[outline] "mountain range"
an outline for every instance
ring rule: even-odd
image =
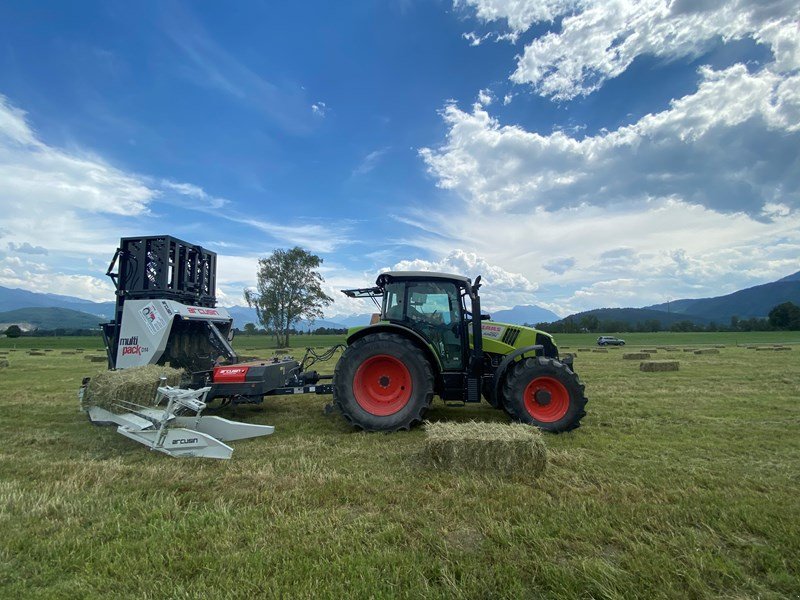
[[[789,301],[800,306],[800,270],[777,281],[741,290],[722,296],[697,299],[681,299],[640,308],[603,308],[570,315],[573,319],[595,314],[600,320],[614,320],[632,323],[648,320],[659,320],[665,327],[677,321],[687,320],[704,325],[712,321],[726,325],[734,315],[742,319],[766,317],[775,305]],[[0,331],[11,324],[18,324],[25,329],[52,329],[56,328],[75,329],[96,328],[100,322],[111,319],[114,311],[114,302],[94,302],[76,297],[33,292],[0,286]],[[524,305],[493,312],[491,317],[496,321],[517,324],[530,324],[559,321],[559,316],[549,310],[533,305]],[[321,327],[341,329],[370,323],[371,313],[333,317],[312,322],[301,321],[297,328],[305,331]],[[237,327],[242,328],[248,323],[258,323],[255,309],[244,306],[227,307]]]

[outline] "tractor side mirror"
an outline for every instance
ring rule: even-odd
[[[227,336],[227,340],[229,343],[232,342],[235,336],[235,329],[233,328],[231,328],[228,333]]]
[[[491,320],[491,315],[489,314],[481,314],[480,320],[483,321],[487,321]]]

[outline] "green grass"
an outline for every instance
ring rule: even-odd
[[[273,397],[259,407],[240,407],[237,419],[276,425],[274,436],[236,443],[232,461],[178,460],[154,453],[106,428],[94,428],[77,409],[76,391],[82,377],[103,368],[78,356],[9,354],[10,367],[0,370],[0,595],[4,598],[103,597],[169,598],[258,597],[337,598],[364,597],[501,598],[556,597],[785,598],[800,595],[800,405],[800,346],[786,352],[759,352],[729,345],[717,355],[657,352],[656,357],[681,360],[680,372],[641,373],[637,361],[622,361],[622,351],[578,352],[575,366],[587,385],[588,413],[581,428],[571,434],[544,436],[550,455],[548,469],[532,486],[498,476],[433,471],[422,467],[416,458],[424,439],[423,430],[388,435],[353,433],[338,416],[323,415],[324,396]],[[430,419],[506,421],[505,414],[483,406],[448,408],[436,400]],[[725,334],[656,334],[636,340],[647,345],[726,343]],[[797,341],[796,337],[736,334],[737,343]],[[588,347],[596,337],[557,336],[561,345]],[[69,345],[39,339],[36,348],[97,347],[84,340]]]

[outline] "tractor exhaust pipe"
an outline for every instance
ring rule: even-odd
[[[482,334],[481,321],[481,306],[478,291],[481,285],[481,277],[479,274],[474,283],[469,289],[469,296],[471,301],[472,317],[473,350],[472,357],[471,372],[474,376],[481,377],[483,365]]]

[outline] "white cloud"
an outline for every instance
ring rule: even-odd
[[[142,178],[122,171],[95,157],[68,153],[42,143],[26,121],[24,112],[12,106],[5,96],[0,95],[0,199],[4,207],[14,210],[25,210],[47,217],[54,211],[76,210],[118,215],[142,215],[148,210],[148,206],[158,195],[158,191],[148,187]]]
[[[771,281],[800,269],[800,211],[768,221],[757,220],[741,213],[726,214],[674,199],[665,199],[614,207],[584,206],[554,210],[498,211],[479,205],[457,209],[449,205],[436,212],[426,209],[410,214],[408,223],[424,219],[439,234],[434,237],[423,231],[412,243],[434,255],[446,257],[453,247],[468,247],[492,265],[497,265],[538,285],[535,303],[562,314],[604,306],[648,305],[671,298],[712,296]],[[617,294],[612,283],[622,279],[635,281],[627,289],[632,295]],[[454,270],[473,276],[477,273],[455,264]],[[428,262],[438,267],[443,259]]]
[[[495,98],[490,89],[487,88],[479,90],[478,95],[478,104],[484,107],[488,107],[493,102]]]
[[[354,176],[365,175],[371,172],[379,163],[383,157],[390,149],[389,147],[385,147],[370,152],[363,158],[359,164],[353,171],[352,175]]]
[[[481,296],[484,308],[494,310],[510,308],[516,305],[537,303],[535,293],[538,286],[530,281],[522,274],[508,271],[473,252],[457,249],[436,260],[417,259],[400,261],[393,266],[381,270],[418,271],[428,271],[449,273],[467,276],[474,281],[478,275],[482,276]]]
[[[205,208],[218,209],[229,203],[226,199],[211,196],[204,190],[200,187],[189,183],[180,183],[167,180],[161,180],[161,186],[165,189],[193,199],[202,201]]]
[[[348,242],[349,224],[340,222],[328,223],[293,223],[277,224],[251,216],[241,216],[232,206],[220,211],[229,201],[213,196],[195,184],[132,174],[111,165],[100,158],[54,147],[41,140],[27,121],[26,114],[0,95],[0,208],[3,226],[0,235],[5,241],[4,247],[18,256],[9,258],[0,252],[0,259],[19,260],[20,264],[4,263],[2,285],[100,299],[113,299],[111,284],[102,277],[122,234],[133,226],[145,231],[164,219],[155,206],[173,205],[250,227],[253,231],[269,234],[273,240],[265,242],[265,253],[280,245],[300,245],[315,252],[328,252]],[[197,224],[184,214],[178,227],[191,231]],[[36,264],[23,259],[27,254],[39,254],[44,262]]]
[[[316,117],[324,118],[327,114],[330,111],[325,102],[319,101],[312,104],[311,107],[312,112]]]
[[[696,92],[676,100],[663,112],[650,114],[631,125],[579,139],[560,131],[544,135],[515,126],[503,126],[478,104],[470,114],[449,103],[442,112],[449,129],[446,143],[438,149],[422,148],[421,154],[440,187],[457,191],[470,202],[498,209],[516,210],[539,207],[555,209],[565,206],[596,205],[641,201],[650,198],[676,197],[718,209],[762,214],[765,205],[778,203],[795,208],[800,204],[800,173],[795,166],[800,145],[800,74],[784,78],[766,69],[752,74],[741,64],[723,70],[701,69],[702,82]]]
[[[745,0],[697,2],[693,0],[490,0],[467,0],[466,4],[473,7],[479,19],[489,22],[505,19],[513,34],[522,33],[538,22],[552,22],[559,17],[563,18],[558,31],[550,31],[536,38],[526,46],[511,77],[514,82],[531,84],[539,94],[558,100],[568,100],[576,96],[589,94],[627,69],[638,56],[648,55],[670,59],[700,56],[721,39],[726,42],[748,37],[771,48],[775,58],[773,68],[778,72],[786,72],[800,67],[800,37],[797,24],[800,12],[795,0],[776,0],[769,3]]]

